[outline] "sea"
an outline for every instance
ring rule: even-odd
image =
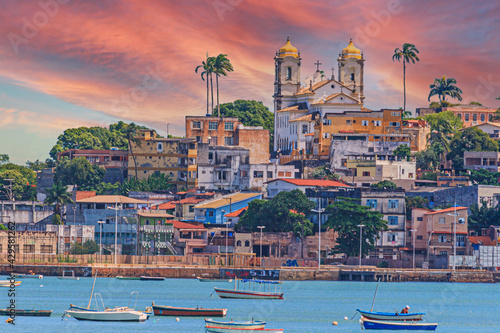
[[[283,328],[285,332],[357,332],[361,330],[356,309],[371,310],[377,282],[299,281],[285,281],[281,287],[285,300],[255,300],[221,299],[214,293],[214,287],[234,287],[233,283],[200,282],[195,279],[168,279],[161,281],[118,280],[114,278],[97,278],[94,293],[100,293],[105,307],[130,306],[142,309],[153,304],[187,307],[228,308],[226,320],[262,320],[267,322],[266,328]],[[380,283],[374,303],[373,311],[399,311],[409,304],[411,312],[425,312],[425,321],[439,324],[436,332],[500,332],[500,284],[394,282]],[[18,309],[54,310],[51,317],[16,317],[13,325],[4,322],[9,317],[0,317],[0,332],[194,332],[205,332],[203,318],[152,317],[144,323],[111,323],[80,321],[63,316],[71,304],[87,307],[89,300],[93,278],[83,278],[79,280],[61,280],[54,277],[45,277],[41,279],[23,279],[21,285],[16,288],[14,300]],[[6,308],[10,301],[7,288],[0,288],[0,308]],[[130,298],[132,291],[137,291],[139,295],[136,304],[136,297]],[[94,297],[91,307],[96,306]]]

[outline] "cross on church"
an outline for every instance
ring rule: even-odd
[[[334,79],[334,67],[331,68],[332,72],[332,79]]]
[[[316,63],[314,63],[317,67],[317,71],[319,71],[319,66],[323,64],[319,62],[319,61],[318,59]]]

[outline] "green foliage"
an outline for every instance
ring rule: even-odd
[[[148,192],[153,191],[170,191],[173,187],[172,181],[170,176],[162,173],[155,173],[147,178],[146,180],[139,180],[135,178],[130,178],[123,181],[119,186],[119,192],[123,195],[127,195],[131,191],[144,191]]]
[[[375,242],[379,237],[379,232],[383,230],[388,230],[387,223],[383,219],[383,214],[373,210],[369,207],[358,204],[355,199],[345,198],[339,198],[339,200],[328,206],[325,213],[330,215],[324,225],[333,229],[338,235],[336,240],[337,244],[334,250],[335,253],[344,253],[348,256],[356,256],[359,254],[360,232],[359,224],[363,224],[362,253],[366,254],[375,249]]]
[[[423,172],[421,177],[419,178],[422,180],[438,181],[437,180],[437,178],[438,172]]]
[[[321,166],[317,168],[312,172],[311,177],[315,179],[324,179],[338,181],[340,180],[340,176],[337,174],[331,173],[330,169],[326,166]]]
[[[405,199],[406,215],[406,219],[410,220],[411,218],[411,212],[413,208],[428,208],[429,202],[430,201],[419,196],[415,197],[412,197],[406,196]]]
[[[436,102],[434,101],[429,104],[429,108],[440,108],[441,106],[439,102]]]
[[[275,197],[270,200],[254,200],[249,203],[247,211],[243,215],[235,227],[237,231],[251,231],[255,232],[260,230],[256,226],[265,226],[265,232],[294,232],[297,226],[296,223],[304,223],[304,228],[307,228],[307,223],[299,220],[290,215],[290,211],[293,210],[295,214],[309,214],[311,209],[315,208],[315,203],[309,200],[302,191],[297,189],[289,192],[285,191],[278,193]]]
[[[61,161],[56,167],[54,175],[54,182],[60,182],[64,185],[77,185],[80,190],[92,190],[98,186],[102,181],[107,170],[96,165],[93,165],[84,157],[73,158],[71,161]]]
[[[82,244],[75,242],[71,243],[70,253],[73,254],[93,254],[99,252],[99,246],[96,241],[92,240],[87,240]]]
[[[438,143],[434,143],[424,151],[418,152],[415,155],[416,161],[416,165],[417,169],[426,170],[437,170],[439,166],[440,157],[444,152],[444,147]]]
[[[470,181],[474,184],[486,185],[490,185],[499,186],[500,172],[492,172],[485,169],[480,169],[478,170],[468,170],[469,175],[468,176]]]
[[[500,210],[496,207],[488,207],[483,201],[480,207],[476,204],[472,204],[470,207],[471,214],[468,217],[468,229],[475,231],[481,236],[481,228],[488,228],[492,225],[498,225],[498,221],[500,220]]]
[[[449,101],[443,101],[443,100],[439,102],[431,102],[429,106],[431,108],[438,108],[451,107],[460,105],[461,104],[456,104],[448,102]]]
[[[419,51],[414,44],[408,43],[404,43],[403,48],[396,48],[392,57],[392,61],[399,61],[403,60],[403,71],[404,99],[404,103],[403,110],[406,110],[406,63],[414,63],[419,61],[418,55]],[[403,111],[403,118],[405,115]]]
[[[0,230],[5,231],[9,230],[8,229],[4,224],[0,224]]]
[[[407,158],[411,156],[411,151],[410,147],[406,144],[405,144],[398,146],[393,152],[394,155],[401,158]]]
[[[430,127],[431,131],[436,131],[445,130],[449,134],[453,134],[457,131],[463,127],[463,123],[459,117],[455,115],[452,111],[447,111],[431,114],[425,115],[424,120],[428,122]]]
[[[289,217],[291,221],[291,225],[293,226],[293,231],[295,236],[301,240],[301,258],[303,258],[303,243],[305,238],[310,235],[314,234],[313,227],[314,229],[314,224],[309,221],[309,220],[305,218],[305,213],[297,213],[294,211],[289,211]]]
[[[273,114],[262,102],[258,102],[254,100],[237,100],[232,103],[225,103],[220,105],[220,114],[226,117],[237,117],[242,124],[246,126],[260,126],[270,131],[270,135],[272,135],[274,130],[274,118]],[[220,116],[216,109],[213,114],[214,117]]]
[[[8,194],[7,186],[11,185],[9,181],[1,181],[5,179],[13,179],[12,186],[12,195],[17,200],[34,200],[36,197],[36,173],[28,168],[11,163],[0,165],[0,199],[8,199]]]
[[[62,210],[62,205],[69,203],[74,203],[71,197],[71,193],[67,192],[68,186],[64,186],[61,182],[54,182],[53,187],[46,190],[47,196],[44,202],[47,204],[55,204],[54,208],[54,212],[58,217],[59,221],[61,220]],[[61,222],[57,224],[62,224]]]
[[[470,105],[483,106],[480,102],[475,101],[472,101],[469,103]]]
[[[388,268],[389,265],[387,261],[382,261],[378,263],[377,266],[379,268]]]
[[[371,188],[382,189],[396,189],[399,187],[393,182],[388,180],[384,180],[377,183],[372,184],[371,187]]]
[[[53,160],[49,158],[47,158],[44,162],[37,160],[33,162],[29,161],[26,162],[26,167],[34,171],[40,171],[46,168],[51,168],[56,167],[56,162]]]
[[[52,220],[52,224],[55,225],[62,225],[63,223],[61,219],[61,216],[58,214],[53,214]]]
[[[0,154],[0,165],[2,165],[10,162],[10,158],[8,154]]]
[[[120,188],[121,184],[119,183],[115,183],[115,184],[100,182],[102,183],[97,184],[97,186],[93,189],[95,190],[97,195],[110,195],[121,194]]]
[[[463,156],[464,151],[498,151],[499,149],[498,143],[481,130],[476,127],[470,127],[456,134],[450,142],[450,150],[447,156],[447,159],[452,161],[454,169],[464,169]]]
[[[444,74],[443,77],[439,79],[435,79],[433,84],[430,85],[430,92],[428,98],[429,102],[432,96],[437,95],[440,101],[446,101],[447,96],[458,99],[459,101],[463,101],[461,95],[463,92],[461,89],[456,86],[457,81],[453,78],[447,78]]]

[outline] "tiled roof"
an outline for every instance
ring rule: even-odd
[[[232,195],[226,196],[222,198],[214,200],[204,204],[201,204],[194,207],[196,208],[216,208],[229,205],[231,203],[233,204],[237,202],[256,197],[261,195],[261,193],[237,193]],[[228,199],[231,198],[231,200]]]
[[[448,208],[440,210],[433,211],[425,214],[426,215],[430,215],[442,213],[453,212],[456,210],[460,210],[469,209],[466,207],[450,207],[452,208]]]
[[[299,91],[293,95],[298,95],[302,94],[311,93],[325,85],[333,81],[331,80],[324,80],[326,81],[321,81],[312,85],[312,91],[309,86],[301,88]]]
[[[137,213],[138,216],[147,217],[156,217],[163,218],[161,217],[168,218],[172,218],[176,216],[166,213],[157,213],[153,211],[149,210],[145,210],[147,211],[141,211]]]
[[[304,102],[300,102],[302,103],[299,103],[289,106],[277,111],[277,112],[294,111],[302,110],[306,111],[308,110],[307,105],[308,104]]]
[[[289,121],[290,122],[301,122],[299,121],[311,122],[312,120],[312,114],[307,114],[309,115],[305,115]]]
[[[283,181],[299,186],[305,186],[326,187],[348,187],[348,185],[342,183],[337,181],[326,180],[314,179],[288,179],[278,178],[280,179],[276,179],[269,182],[268,183],[280,180]]]
[[[129,204],[132,203],[142,204],[146,204],[149,202],[141,200],[140,200],[118,195],[119,196],[113,195],[99,195],[93,197],[77,200],[78,203],[107,203],[111,204],[116,202],[121,203]]]
[[[240,209],[233,212],[229,213],[223,216],[228,217],[237,217],[243,214],[248,208],[248,206],[244,207]]]
[[[203,201],[204,201],[208,200],[203,198],[190,197],[188,198],[183,199],[179,200],[175,200],[150,207],[153,209],[166,209],[164,210],[174,209],[176,204],[188,204],[193,203],[191,204],[196,204]]]
[[[477,244],[487,246],[495,246],[497,245],[495,241],[493,240],[488,236],[469,236],[469,241],[473,244]]]
[[[95,197],[96,195],[96,191],[76,191],[76,201],[88,198]]]
[[[201,225],[195,225],[188,223],[177,221],[172,221],[173,223],[174,228],[179,229],[194,229],[203,230],[207,229],[203,226]]]

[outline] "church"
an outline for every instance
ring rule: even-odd
[[[307,78],[304,87],[301,83],[301,60],[300,53],[291,43],[288,37],[286,44],[277,51],[275,56],[274,109],[274,150],[286,154],[294,150],[303,151],[310,151],[310,144],[314,135],[315,125],[318,121],[327,122],[332,121],[324,115],[348,112],[360,112],[371,111],[363,107],[364,95],[364,89],[363,72],[365,59],[361,50],[355,47],[351,38],[347,47],[342,50],[337,59],[338,67],[338,75],[336,79],[333,67],[331,76],[327,77],[319,67],[321,63],[317,62],[317,69],[312,78]]]

